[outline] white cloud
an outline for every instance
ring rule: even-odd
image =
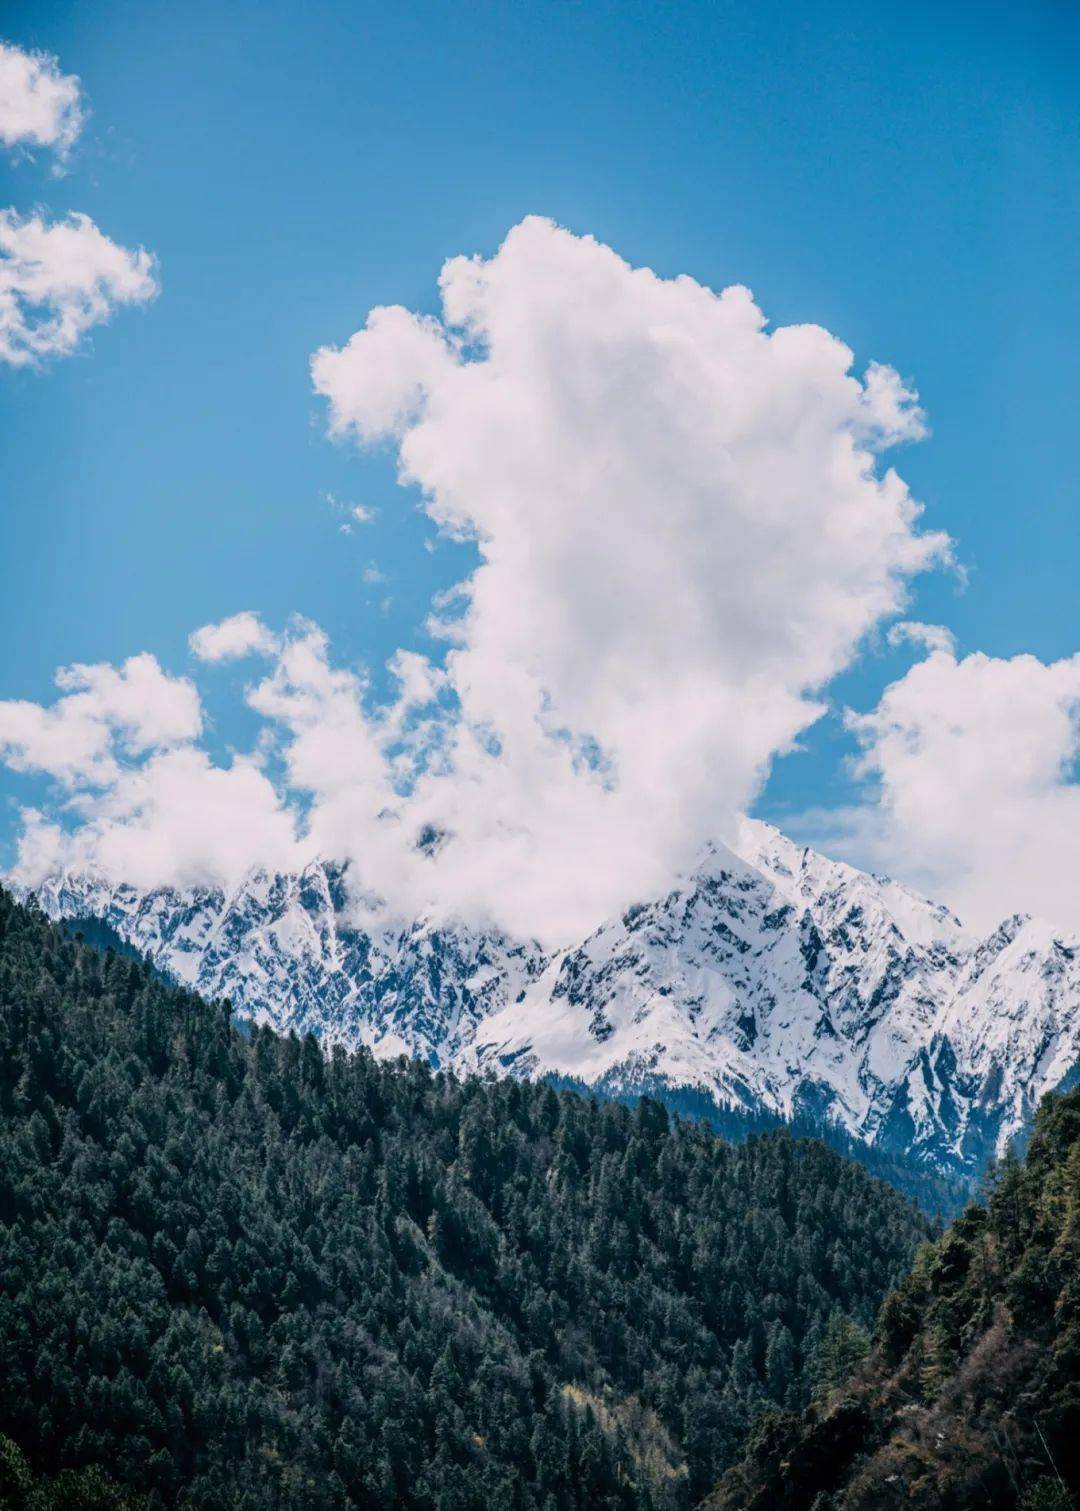
[[[142,653],[117,668],[105,664],[72,666],[57,673],[61,694],[51,706],[16,700],[0,702],[0,759],[17,771],[46,774],[60,786],[62,796],[48,811],[26,809],[15,875],[31,883],[52,869],[94,869],[143,887],[163,883],[219,883],[235,880],[255,863],[289,867],[300,859],[293,818],[256,762],[239,757],[226,767],[215,766],[196,742],[203,728],[200,698],[191,681],[164,673],[153,656]]]
[[[217,623],[203,626],[189,636],[189,646],[194,656],[200,661],[213,663],[239,659],[253,655],[272,655],[277,648],[278,640],[253,611],[241,611]]]
[[[23,217],[11,209],[0,211],[0,360],[16,367],[72,352],[88,329],[108,319],[118,306],[149,301],[158,292],[152,256],[142,249],[131,251],[108,239],[86,215],[75,213],[51,224],[37,214]]]
[[[446,663],[401,651],[390,665],[398,691],[383,707],[358,673],[334,666],[318,627],[297,623],[281,640],[268,673],[247,695],[266,728],[238,824],[254,862],[269,855],[325,853],[354,860],[354,875],[398,911],[455,914],[555,940],[576,937],[612,909],[663,886],[708,836],[723,835],[758,789],[772,759],[821,714],[820,690],[851,661],[864,635],[903,607],[909,578],[948,554],[944,536],[918,532],[919,508],[894,470],[878,471],[876,451],[922,431],[913,393],[884,367],[855,378],[849,349],[813,325],[770,330],[746,288],[714,293],[688,278],[666,279],[626,264],[611,249],[533,218],[516,227],[490,260],[453,258],[441,273],[442,319],[378,308],[342,348],[318,351],[311,366],[335,435],[396,448],[401,480],[420,489],[424,509],[443,531],[476,542],[479,564],[458,590],[433,605]],[[83,817],[82,854],[114,868],[175,853],[188,869],[225,863],[198,812],[182,821],[210,777],[185,748],[191,768],[160,802],[151,787],[174,779],[178,760],[137,761]],[[196,632],[196,654],[262,640],[259,622],[244,617]],[[44,817],[32,825],[39,858],[56,841]]]
[[[446,345],[444,329],[436,319],[414,316],[399,306],[373,309],[364,328],[353,335],[343,351],[323,347],[312,358],[312,373],[316,389],[332,399],[330,420],[332,432],[342,434],[352,431],[361,441],[374,441],[404,429],[422,410],[428,384],[435,380],[439,371],[453,364],[453,357]]]
[[[951,652],[955,650],[955,638],[951,631],[945,626],[914,621],[903,621],[890,626],[886,637],[888,645],[895,648],[904,644],[913,644],[921,647],[930,652],[939,651]]]
[[[946,553],[945,539],[916,532],[917,508],[896,473],[876,474],[872,450],[922,432],[914,396],[888,368],[873,366],[864,385],[851,375],[852,352],[824,330],[806,325],[769,332],[748,290],[734,286],[718,296],[689,278],[666,280],[627,265],[608,248],[535,218],[518,225],[491,260],[453,258],[442,271],[442,320],[379,308],[342,349],[322,348],[311,363],[315,388],[328,399],[333,433],[397,446],[402,480],[420,487],[428,514],[449,533],[477,540],[481,563],[466,585],[465,608],[446,667],[462,713],[447,743],[448,776],[423,776],[413,797],[413,812],[455,834],[437,859],[451,899],[559,933],[664,880],[694,847],[753,795],[768,765],[820,712],[814,695],[849,661],[866,630],[903,605],[906,579]]]
[[[126,767],[105,792],[80,795],[68,806],[79,822],[72,830],[32,808],[26,814],[15,877],[30,882],[56,870],[95,871],[126,880],[138,887],[235,884],[256,862],[275,869],[291,869],[302,863],[305,855],[295,841],[295,823],[271,782],[252,760],[237,759],[225,767],[214,766],[203,750],[187,745],[155,753],[141,765]]]
[[[69,787],[89,783],[104,785],[117,780],[123,758],[143,755],[151,750],[195,739],[203,727],[198,692],[188,680],[167,675],[152,655],[144,654],[130,658],[118,669],[106,664],[74,665],[58,672],[55,680],[62,694],[50,707],[23,700],[0,701],[0,756],[14,770],[45,773]]]
[[[81,131],[85,114],[78,77],[61,73],[57,57],[41,52],[28,52],[0,40],[0,142],[7,148],[47,147],[53,150],[62,163]]]
[[[879,449],[906,442],[921,440],[928,434],[925,416],[917,402],[918,396],[914,388],[905,382],[892,367],[871,361],[866,371],[861,402],[864,436]]]
[[[967,923],[987,929],[1017,910],[1039,914],[1074,932],[1080,924],[1080,789],[1073,770],[1080,752],[1080,655],[1047,664],[1027,654],[1004,660],[977,653],[958,659],[944,642],[887,689],[871,714],[849,716],[862,749],[861,772],[878,788],[866,805],[832,821],[834,848],[911,881],[949,903]]]
[[[338,498],[334,492],[328,491],[322,495],[325,500],[334,511],[345,515],[346,517],[339,526],[340,532],[347,535],[353,533],[354,525],[372,523],[377,516],[378,510],[372,506],[351,502]]]

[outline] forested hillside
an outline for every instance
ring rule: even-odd
[[[826,1381],[816,1402],[801,1415],[768,1413],[754,1425],[744,1460],[724,1478],[707,1511],[892,1511],[961,1511],[978,1506],[993,1511],[1066,1511],[1080,1503],[1080,1090],[1044,1104],[1025,1161],[1005,1160],[993,1173],[988,1205],[970,1207],[939,1241],[920,1252],[911,1274],[882,1307],[872,1355],[846,1379]]]
[[[718,1478],[755,1411],[771,1402],[799,1408],[844,1341],[872,1323],[882,1296],[906,1271],[926,1224],[900,1196],[820,1144],[770,1133],[733,1148],[697,1125],[674,1126],[654,1102],[631,1109],[513,1080],[459,1083],[418,1063],[378,1064],[368,1054],[322,1056],[314,1041],[234,1029],[227,1010],[166,984],[139,962],[90,949],[0,893],[0,1435],[0,1499],[9,1506],[107,1504],[125,1492],[152,1506],[463,1508],[691,1507]]]
[[[979,1184],[973,1179],[933,1170],[909,1155],[881,1149],[852,1137],[826,1116],[813,1116],[803,1113],[791,1120],[720,1104],[710,1095],[697,1088],[650,1084],[642,1090],[680,1118],[703,1123],[728,1142],[740,1142],[751,1135],[783,1130],[795,1138],[820,1140],[847,1159],[853,1160],[912,1200],[939,1227],[960,1213],[977,1192]],[[628,1090],[615,1097],[572,1077],[546,1077],[556,1088],[574,1090],[585,1096],[622,1100],[633,1106],[639,1098]]]

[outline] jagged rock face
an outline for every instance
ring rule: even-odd
[[[786,1116],[823,1116],[876,1147],[915,1154],[936,1169],[970,1171],[1026,1126],[1041,1095],[1060,1084],[1080,1058],[1080,942],[1059,939],[1039,920],[1011,919],[985,941],[969,936],[949,912],[903,888],[800,848],[766,825],[747,822],[735,853],[717,845],[668,896],[635,906],[576,946],[548,958],[537,945],[461,928],[371,922],[338,868],[315,864],[296,877],[254,873],[234,892],[163,889],[143,894],[85,879],[57,878],[38,890],[39,901],[54,917],[100,916],[161,968],[210,996],[229,996],[240,1013],[283,1029],[314,1032],[327,1044],[364,1044],[380,1055],[410,1054],[464,1072],[570,1076],[616,1094],[637,1089],[698,1088],[722,1104]]]
[[[240,1015],[283,1031],[312,1032],[328,1046],[365,1044],[380,1056],[417,1056],[436,1066],[449,1064],[482,1021],[541,972],[547,960],[540,948],[465,929],[446,930],[419,921],[399,926],[364,923],[364,910],[351,899],[342,868],[315,863],[298,875],[251,874],[235,891],[160,888],[146,893],[68,877],[51,880],[36,891],[38,901],[52,917],[100,917],[165,972],[210,998],[229,998]]]

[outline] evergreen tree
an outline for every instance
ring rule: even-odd
[[[228,1009],[169,985],[136,959],[88,948],[0,893],[0,1434],[0,1507],[327,1509],[357,1506],[399,1511],[679,1511],[696,1503],[733,1456],[748,1422],[762,1404],[802,1407],[813,1389],[812,1346],[835,1326],[866,1327],[929,1229],[906,1200],[821,1144],[774,1131],[733,1146],[643,1098],[635,1108],[514,1081],[463,1083],[415,1062],[378,1063],[369,1053],[323,1055],[313,1040],[231,1027]]]
[[[869,1358],[858,1321],[834,1312],[813,1351],[814,1401],[803,1413],[765,1411],[751,1427],[740,1460],[726,1473],[706,1511],[804,1511],[961,1511],[978,1505],[989,1511],[1063,1511],[1080,1503],[1080,1094],[1080,1088],[1043,1102],[1025,1162],[1009,1153],[989,1176],[986,1206],[971,1206],[939,1239],[919,1251],[910,1274],[882,1305]]]

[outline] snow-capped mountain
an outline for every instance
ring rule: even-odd
[[[413,1055],[435,1066],[448,1065],[482,1022],[542,971],[548,960],[538,947],[464,929],[445,930],[418,921],[396,926],[357,921],[364,914],[350,898],[342,868],[314,863],[297,875],[272,875],[255,870],[234,890],[160,888],[141,893],[126,884],[112,887],[84,878],[56,877],[35,890],[38,903],[54,918],[100,918],[162,971],[210,998],[229,998],[240,1015],[281,1030],[315,1034],[326,1045],[366,1045],[381,1056]]]
[[[933,1168],[970,1173],[1028,1123],[1040,1096],[1062,1083],[1080,1059],[1080,941],[1063,940],[1037,919],[1011,918],[986,940],[970,936],[949,912],[896,883],[863,873],[793,844],[768,825],[746,821],[736,852],[716,845],[674,890],[601,925],[587,940],[548,958],[537,945],[461,928],[373,923],[339,868],[317,864],[292,877],[253,872],[235,891],[161,889],[144,893],[86,878],[56,877],[37,890],[38,901],[53,917],[100,917],[162,969],[209,996],[229,996],[239,1013],[284,1029],[315,1032],[325,1043],[364,1044],[380,1055],[410,1054],[462,1072],[568,1076],[608,1092],[696,1090],[724,1106],[790,1118],[826,1119],[876,1149],[913,1154]]]

